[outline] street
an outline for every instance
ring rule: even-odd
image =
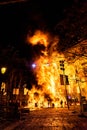
[[[85,117],[81,117],[79,116],[80,112],[79,113],[79,108],[70,108],[68,111],[68,108],[42,108],[40,109],[35,110],[28,112],[30,113],[26,113],[23,115],[21,115],[20,119],[15,121],[14,120],[12,121],[7,120],[0,122],[0,130],[87,130],[87,118]]]

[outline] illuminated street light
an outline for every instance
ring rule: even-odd
[[[2,67],[1,70],[1,74],[5,74],[5,73],[7,69],[6,67]]]
[[[35,68],[36,68],[37,65],[34,63],[32,65],[33,70]],[[44,66],[49,66],[49,63],[44,63],[43,67]],[[38,66],[39,66],[39,65],[38,64]]]
[[[1,70],[1,74],[3,74],[3,76],[6,72],[7,68],[6,67],[2,67]],[[6,85],[5,82],[2,82],[1,87],[0,85],[0,89],[4,90],[5,90],[5,85]],[[3,89],[3,88],[4,88],[4,89]]]
[[[2,82],[0,88],[0,96],[1,94],[0,98],[0,102],[3,103],[3,95],[6,95],[5,89],[6,85],[5,82]],[[3,74],[3,76],[6,72],[7,68],[6,67],[2,67],[1,70],[1,74]]]
[[[34,62],[32,65],[32,68],[36,68],[36,64]]]

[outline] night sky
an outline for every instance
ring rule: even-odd
[[[34,30],[39,29],[48,30],[52,32],[53,32],[55,27],[56,27],[57,23],[61,22],[62,20],[66,18],[66,16],[67,12],[66,12],[68,8],[70,9],[71,7],[75,5],[79,5],[79,0],[60,0],[56,2],[56,0],[52,1],[48,0],[40,1],[42,0],[28,0],[30,1],[26,1],[11,3],[9,2],[1,4],[0,7],[0,43],[3,44],[7,45],[8,44],[15,44],[20,46],[20,44],[25,43],[26,36],[29,31],[33,32]],[[58,34],[59,36],[59,32],[57,32]],[[12,1],[10,0],[9,0],[7,1]]]
[[[32,31],[38,28],[48,29],[48,28],[52,29],[53,26],[61,19],[62,19],[63,15],[64,14],[62,14],[64,10],[62,9],[67,6],[68,6],[64,0],[61,0],[62,1],[57,4],[54,0],[54,2],[45,1],[36,0],[38,1],[31,0],[29,1],[13,3],[6,4],[0,5],[0,37],[1,42],[6,43],[4,44],[10,43],[19,44],[19,42],[24,42],[24,38],[25,38],[28,31]],[[62,5],[63,1],[64,1],[64,5]],[[67,4],[69,1],[70,0],[67,0]]]
[[[20,46],[20,44],[25,43],[26,36],[29,31],[33,32],[34,31],[37,29],[41,29],[51,31],[49,32],[57,33],[58,36],[59,34],[61,38],[65,40],[63,35],[69,31],[69,32],[74,30],[68,30],[68,24],[74,24],[75,28],[75,31],[77,31],[77,27],[76,23],[80,22],[78,21],[86,18],[87,6],[87,0],[82,0],[84,1],[78,0],[63,0],[55,1],[57,0],[52,1],[48,0],[28,0],[30,1],[24,0],[26,1],[20,0],[20,2],[17,2],[14,0],[16,2],[10,2],[13,0],[9,0],[6,2],[0,2],[0,44],[6,44],[4,45],[11,44],[15,44]],[[79,18],[80,16],[81,14],[81,18]],[[84,22],[86,23],[86,19]],[[84,24],[83,21],[82,23]],[[59,23],[59,26],[57,26],[58,25]],[[83,14],[83,18],[82,16]],[[56,25],[57,27],[56,29]],[[82,27],[82,24],[81,25]]]
[[[43,31],[47,31],[53,34],[53,35],[57,35],[60,39],[60,43],[58,45],[58,51],[62,52],[68,48],[73,46],[73,45],[78,43],[82,40],[86,39],[87,37],[87,0],[57,0],[59,1],[53,0],[55,1],[47,0],[19,0],[19,2],[15,0],[6,0],[8,1],[2,0],[0,3],[0,66],[4,65],[5,64],[12,67],[16,67],[22,68],[26,66],[29,68],[29,65],[32,63],[35,51],[34,48],[26,43],[26,38],[28,33],[32,34],[35,30],[39,29]]]

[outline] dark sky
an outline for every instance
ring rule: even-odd
[[[63,19],[64,15],[64,9],[70,7],[72,5],[73,1],[74,0],[60,0],[56,2],[56,0],[52,1],[48,0],[29,0],[29,1],[10,3],[11,2],[4,3],[0,5],[0,43],[6,44],[10,43],[11,44],[20,44],[20,42],[24,42],[24,38],[25,38],[28,31],[32,30],[32,31],[39,28],[47,29],[51,29],[52,30],[56,23]]]
[[[11,47],[13,49],[9,55],[13,55],[16,50],[18,51],[16,55],[16,56],[19,55],[23,58],[23,57],[30,58],[33,56],[32,47],[27,45],[26,42],[26,37],[29,32],[33,32],[37,29],[47,30],[59,36],[60,36],[60,48],[58,48],[62,50],[66,49],[76,43],[79,39],[80,36],[82,38],[86,36],[87,28],[87,4],[87,0],[53,0],[55,1],[47,0],[26,0],[24,1],[20,0],[20,2],[15,2],[17,1],[12,2],[12,0],[7,0],[5,3],[5,0],[2,1],[4,2],[0,2],[0,48],[1,50],[4,48],[9,48],[9,51]],[[6,55],[6,53],[7,55],[6,50],[4,56]],[[1,56],[2,58],[3,54],[1,54],[0,58]],[[3,52],[3,51],[0,52],[4,53]]]

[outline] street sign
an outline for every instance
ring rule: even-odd
[[[65,80],[66,82],[65,81],[66,85],[69,85],[69,82],[68,77],[69,76],[60,74],[60,81],[61,85],[64,85],[64,78],[65,78]],[[65,77],[64,77],[64,76],[65,76]]]

